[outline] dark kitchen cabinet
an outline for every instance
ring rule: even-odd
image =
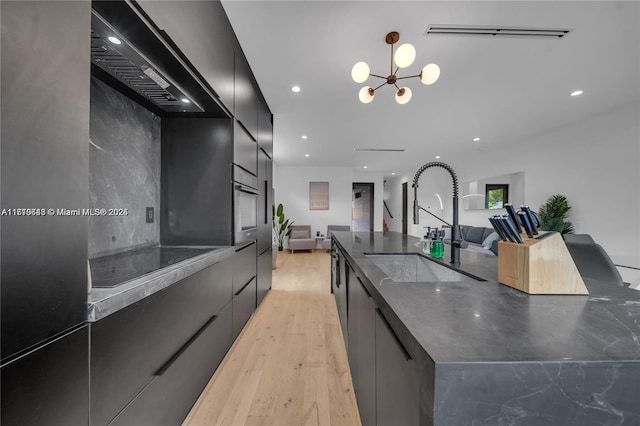
[[[255,141],[257,139],[258,121],[258,102],[261,97],[258,93],[254,77],[246,58],[238,44],[235,53],[235,103],[234,116],[239,121],[252,137]]]
[[[258,144],[266,153],[271,158],[273,158],[273,117],[268,106],[262,97],[260,97],[258,105],[258,119],[257,138]]]
[[[419,425],[420,408],[418,374],[415,362],[408,353],[380,311],[376,309],[375,330],[375,357],[376,381],[375,385],[376,393],[377,422],[378,426],[397,425]]]
[[[258,148],[255,141],[239,123],[238,121],[234,121],[234,126],[233,163],[237,164],[254,175],[257,175],[258,171]]]
[[[188,343],[232,298],[233,256],[192,275],[154,294],[91,325],[91,425],[107,424],[166,367],[185,350]]]
[[[233,303],[233,339],[237,338],[246,323],[256,308],[256,277],[254,277],[240,289],[238,293],[234,294]]]
[[[171,1],[139,0],[138,3],[159,29],[165,33],[197,70],[207,83],[216,93],[229,112],[234,112],[234,52],[236,44],[235,34],[220,1]]]
[[[257,207],[258,205],[257,218],[258,229],[257,242],[258,246],[257,251],[259,255],[272,247],[272,220],[273,210],[272,187],[272,160],[260,147],[258,150],[258,187],[259,193]]]
[[[236,249],[233,259],[233,294],[237,294],[252,278],[256,276],[256,270],[257,266],[256,263],[257,255],[255,242]]]
[[[9,2],[1,1],[0,9],[2,31],[1,46],[1,114],[0,159],[1,205],[4,212],[1,219],[0,300],[2,346],[0,358],[5,362],[27,348],[32,348],[84,322],[87,316],[87,218],[47,214],[46,209],[78,209],[88,207],[89,151],[90,2]]]
[[[233,240],[232,189],[231,163],[234,151],[231,119],[189,118],[162,118],[161,177],[161,242],[167,245],[231,245]]]
[[[188,343],[184,349],[164,371],[158,372],[149,386],[130,403],[113,421],[112,425],[174,425],[181,424],[212,376],[232,344],[232,303],[228,303],[225,307],[205,324]]]
[[[345,347],[348,349],[349,344],[348,339],[347,320],[348,310],[347,301],[348,297],[347,290],[349,286],[347,270],[349,267],[343,254],[339,252],[338,266],[339,270],[339,278],[336,282],[336,288],[334,289],[334,293],[343,336],[345,343]]]
[[[4,425],[77,425],[87,424],[89,409],[87,394],[89,386],[89,327],[85,325],[71,333],[67,334],[4,366],[0,370],[1,393],[2,397],[0,423]]]
[[[257,293],[256,306],[259,306],[262,301],[271,287],[272,281],[272,248],[269,248],[268,250],[258,256],[257,265]]]
[[[376,306],[368,291],[354,270],[349,266],[348,273],[348,335],[349,341],[348,354],[355,394],[361,419],[363,425],[376,425],[376,419],[376,313]]]

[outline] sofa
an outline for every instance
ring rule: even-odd
[[[323,249],[328,250],[332,249],[331,248],[331,233],[334,231],[351,231],[350,226],[346,225],[328,225],[326,234],[322,244]]]
[[[316,246],[316,238],[311,236],[311,229],[310,225],[291,225],[291,231],[289,235],[288,247],[293,254],[295,250],[315,250]]]
[[[498,256],[498,246],[499,236],[492,227],[480,227],[465,225],[461,225],[462,239],[468,243],[468,247],[466,249],[482,253],[487,255],[494,256]],[[445,243],[449,243],[451,236],[451,228],[446,227],[445,229],[445,235],[444,239]]]

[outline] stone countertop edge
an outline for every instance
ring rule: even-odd
[[[439,348],[430,348],[436,352],[431,354],[426,336],[420,329],[416,329],[421,323],[412,317],[412,305],[415,301],[405,301],[405,296],[413,294],[414,298],[423,293],[427,295],[427,291],[410,292],[399,287],[390,291],[382,285],[385,280],[389,280],[383,272],[365,257],[366,253],[387,254],[400,254],[421,253],[420,248],[415,245],[419,238],[398,234],[387,238],[366,233],[335,232],[334,239],[371,294],[376,304],[411,356],[431,364],[521,364],[587,364],[633,365],[637,367],[640,362],[640,348],[635,356],[630,353],[637,351],[628,347],[623,352],[627,355],[620,358],[612,353],[608,355],[601,354],[595,358],[587,356],[581,359],[560,359],[552,355],[543,356],[536,354],[531,357],[506,359],[500,356],[481,359],[464,357],[442,357]],[[459,268],[446,264],[448,252],[443,259],[437,263],[465,273],[479,277],[487,281],[477,284],[488,285],[495,289],[491,292],[509,299],[537,298],[541,305],[546,304],[544,298],[567,297],[574,301],[581,300],[585,303],[606,303],[617,302],[618,308],[625,311],[616,313],[630,315],[640,310],[640,295],[636,295],[633,290],[614,287],[584,279],[591,292],[591,296],[562,296],[528,295],[497,283],[497,257],[490,257],[473,253]],[[415,286],[423,290],[440,283],[405,283],[400,286]],[[623,303],[623,307],[619,302],[625,298],[631,301]],[[627,329],[628,334],[636,335],[632,329]],[[605,293],[610,291],[611,299]],[[428,318],[428,314],[418,316]],[[640,346],[637,342],[633,348]],[[458,283],[464,286],[469,283]]]
[[[236,246],[224,246],[190,258],[129,281],[113,288],[93,288],[88,295],[88,301],[87,305],[88,311],[87,322],[95,322],[108,316],[170,286],[175,283],[231,256],[235,253]]]

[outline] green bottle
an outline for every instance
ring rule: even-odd
[[[436,228],[435,234],[435,238],[431,241],[430,246],[430,255],[434,258],[439,259],[444,257],[445,248],[444,243],[440,238],[440,234]]]

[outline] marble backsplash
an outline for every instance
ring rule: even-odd
[[[159,117],[97,79],[91,78],[90,118],[90,209],[127,209],[126,215],[89,216],[88,254],[90,258],[111,254],[133,248],[160,244],[159,214],[160,204],[161,152],[161,121]],[[146,207],[154,207],[154,223],[146,223]]]

